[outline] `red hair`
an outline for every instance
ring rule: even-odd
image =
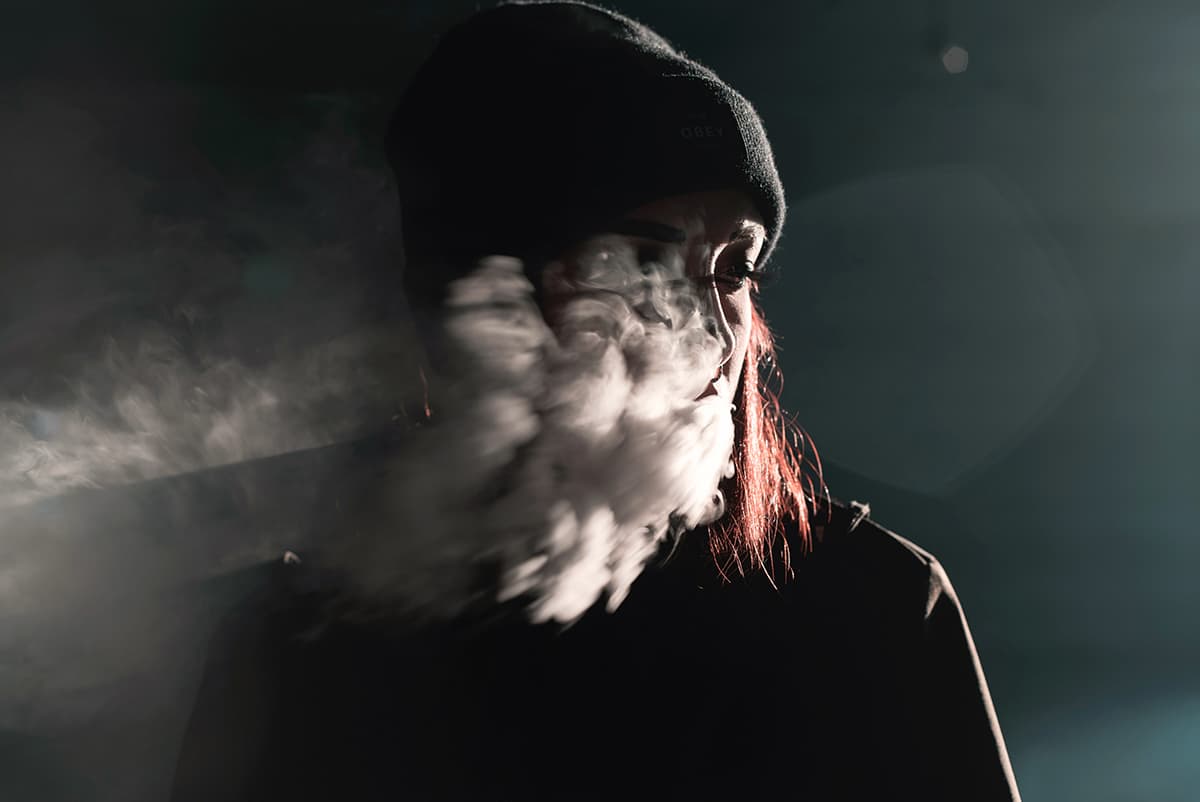
[[[818,493],[826,494],[818,455],[803,430],[783,413],[779,399],[783,378],[778,367],[774,337],[755,299],[752,305],[748,350],[737,396],[737,410],[734,418],[737,429],[734,451],[735,475],[724,486],[728,507],[724,517],[709,527],[710,548],[724,577],[732,569],[744,576],[747,565],[765,571],[770,579],[775,573],[775,554],[781,556],[784,575],[790,575],[791,538],[781,537],[789,520],[796,524],[795,543],[803,552],[811,548],[811,521]]]

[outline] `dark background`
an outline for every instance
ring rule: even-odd
[[[1196,521],[1200,506],[1200,233],[1193,224],[1200,209],[1200,10],[1181,2],[884,2],[626,1],[611,5],[646,22],[724,77],[758,106],[773,144],[792,208],[776,260],[785,273],[765,302],[781,341],[785,404],[814,437],[834,495],[870,503],[874,518],[940,556],[964,601],[1025,799],[1101,802],[1195,800],[1200,786],[1200,582]],[[63,370],[80,344],[167,308],[228,306],[232,321],[214,333],[246,349],[260,336],[318,339],[344,319],[266,319],[254,311],[321,277],[377,268],[395,258],[394,204],[377,141],[390,105],[438,32],[476,6],[461,2],[259,2],[59,2],[5,4],[0,35],[0,392],[36,396],[44,373]],[[8,728],[0,736],[0,797],[15,802],[161,799],[193,687],[194,667],[184,653],[177,681],[123,710],[120,725],[79,717],[45,735]],[[965,72],[950,71],[941,54],[955,44],[970,54]],[[366,293],[354,314],[372,315],[379,300]]]

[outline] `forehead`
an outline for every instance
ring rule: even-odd
[[[749,234],[766,235],[762,218],[746,193],[737,190],[709,191],[668,197],[645,204],[630,211],[625,217],[640,220],[660,222],[685,231],[689,240],[700,239],[719,241]]]

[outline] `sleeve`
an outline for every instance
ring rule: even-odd
[[[941,798],[977,802],[1021,802],[1004,741],[981,664],[961,604],[945,571],[937,560],[931,558],[928,593],[919,662],[920,680],[920,710],[927,763],[931,775],[942,788]]]

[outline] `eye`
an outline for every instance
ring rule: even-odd
[[[713,275],[713,282],[733,291],[739,291],[747,286],[747,282],[756,284],[762,280],[761,272],[755,270],[755,263],[751,260],[745,259],[734,262],[730,267]]]

